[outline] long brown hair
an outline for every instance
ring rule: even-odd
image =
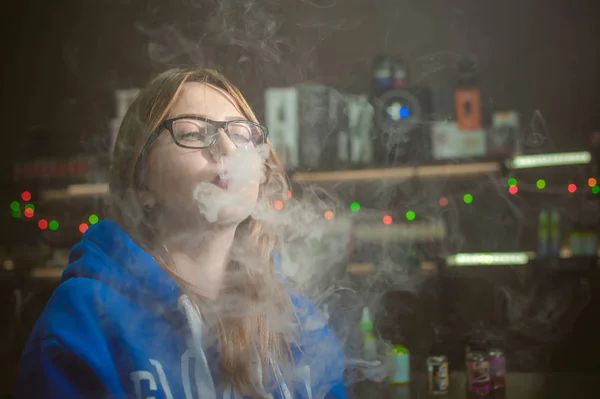
[[[290,339],[284,327],[273,329],[266,312],[251,306],[260,297],[264,297],[265,287],[269,287],[267,300],[276,308],[280,315],[290,315],[288,325],[292,325],[292,305],[283,283],[273,269],[272,252],[276,239],[275,230],[250,217],[238,226],[235,237],[236,245],[249,249],[259,258],[261,274],[259,275],[233,259],[227,267],[245,273],[243,281],[233,288],[247,299],[248,305],[242,316],[230,317],[219,317],[214,329],[217,333],[222,381],[232,384],[243,394],[251,394],[259,397],[266,387],[258,384],[253,365],[257,349],[263,376],[267,374],[269,360],[284,364],[289,361]],[[214,70],[202,69],[172,69],[160,74],[142,91],[129,108],[121,124],[116,141],[111,168],[110,189],[115,206],[109,207],[109,216],[122,226],[143,249],[152,249],[153,227],[139,200],[140,182],[136,171],[144,167],[142,149],[148,137],[168,115],[185,82],[202,82],[216,86],[224,90],[234,99],[246,119],[257,122],[255,115],[239,90],[223,76]],[[265,168],[266,180],[260,185],[258,201],[271,206],[287,188],[282,167],[271,146]],[[179,276],[167,261],[162,261],[158,262],[199,306],[204,300],[195,292],[193,286]]]

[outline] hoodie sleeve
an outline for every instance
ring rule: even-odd
[[[328,399],[348,399],[344,374],[344,357],[342,347],[319,312],[310,300],[303,296],[292,295],[292,301],[295,306],[301,330],[298,343],[299,347],[295,354],[295,361],[297,365],[309,365],[313,397],[324,397]]]
[[[110,352],[109,342],[106,337],[106,330],[98,316],[101,310],[97,308],[99,301],[105,304],[108,292],[106,287],[92,279],[74,278],[60,284],[52,296],[37,322],[23,351],[18,370],[15,398],[108,398],[125,397],[123,387]]]
[[[43,398],[105,398],[110,396],[106,390],[105,385],[92,367],[90,363],[61,343],[58,339],[51,337],[39,341],[26,350],[23,355],[17,379],[15,398]]]

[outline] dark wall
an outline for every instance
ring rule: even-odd
[[[536,109],[540,109],[549,127],[555,150],[585,147],[587,134],[600,125],[595,98],[599,85],[599,28],[593,2],[561,0],[550,5],[544,0],[489,2],[478,0],[372,0],[305,1],[295,0],[255,2],[248,8],[245,1],[189,0],[169,1],[149,0],[36,2],[29,0],[3,5],[1,29],[4,55],[3,96],[7,103],[3,109],[5,144],[0,146],[1,180],[4,188],[9,187],[9,167],[15,160],[96,152],[104,148],[110,118],[114,115],[113,90],[142,86],[149,78],[169,66],[191,63],[219,68],[243,89],[260,116],[264,89],[269,86],[314,81],[345,87],[356,92],[369,92],[370,59],[379,52],[402,54],[410,64],[413,81],[439,81],[450,75],[460,55],[473,54],[478,57],[485,102],[488,107],[518,109],[526,122]],[[511,335],[510,324],[505,319],[514,308],[495,311],[499,305],[485,294],[501,286],[539,302],[551,296],[553,284],[565,282],[564,291],[577,286],[580,276],[567,279],[530,272],[480,269],[480,276],[450,275],[438,283],[435,299],[409,299],[415,303],[412,313],[395,315],[391,324],[427,325],[428,310],[438,312],[453,332],[447,342],[457,343],[451,355],[454,362],[460,362],[459,342],[467,326],[488,315],[497,315],[485,321],[506,334],[512,356],[517,356],[523,368],[538,367],[542,358],[546,367],[554,361],[556,368],[576,368],[583,363],[575,357],[590,345],[597,330],[589,328],[598,299],[593,295],[579,317],[569,322],[574,331],[565,331],[559,344],[517,332]],[[490,228],[478,236],[480,242],[494,248],[501,246]],[[401,333],[415,337],[413,347],[426,348],[421,328]],[[598,277],[584,276],[592,293]],[[536,305],[528,320],[534,320],[542,305]],[[391,299],[392,304],[407,299],[401,296]],[[470,224],[471,233],[477,233],[478,224]],[[527,363],[528,356],[539,363]],[[395,330],[388,330],[391,340]]]
[[[414,81],[435,79],[452,69],[461,55],[473,54],[478,57],[486,102],[497,108],[513,108],[522,112],[525,119],[536,109],[541,110],[555,136],[558,147],[583,145],[584,136],[597,121],[593,94],[598,86],[597,26],[593,9],[583,2],[573,3],[565,0],[548,7],[543,0],[495,2],[430,0],[417,2],[384,0],[370,1],[346,0],[328,3],[288,0],[246,6],[246,2],[218,1],[189,1],[167,2],[134,0],[94,3],[65,0],[57,3],[13,2],[5,9],[3,26],[7,67],[3,89],[10,101],[5,113],[11,117],[6,128],[17,141],[3,150],[4,161],[27,156],[75,152],[84,147],[92,151],[105,134],[107,120],[113,114],[112,93],[113,89],[142,86],[152,75],[170,65],[192,63],[217,67],[222,70],[244,89],[255,106],[261,112],[262,92],[265,86],[310,81],[321,81],[368,92],[370,61],[375,53],[384,52],[401,54],[409,61]],[[40,132],[33,141],[27,140],[34,132]],[[34,145],[41,141],[50,145]]]

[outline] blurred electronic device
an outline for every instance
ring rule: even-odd
[[[339,157],[341,162],[352,167],[368,165],[372,164],[373,160],[372,136],[373,122],[373,106],[370,104],[366,95],[347,95],[346,100],[348,123],[348,134],[344,136],[344,132],[340,129]]]
[[[456,91],[456,111],[458,126],[463,130],[468,131],[481,129],[482,125],[481,120],[481,102],[479,88],[467,88],[459,87]]]
[[[482,157],[486,155],[486,131],[482,129],[466,131],[461,130],[456,122],[449,121],[447,122],[432,122],[432,130],[433,158],[437,160],[444,160]]]
[[[391,88],[404,88],[407,86],[408,76],[408,67],[403,59],[399,56],[384,54],[379,54],[374,57],[373,63],[372,78],[373,96],[378,96],[384,93]]]
[[[385,166],[404,164],[417,164],[426,162],[431,156],[431,144],[429,132],[429,123],[431,119],[433,102],[431,90],[427,86],[411,85],[409,81],[408,69],[402,58],[395,56],[379,55],[374,58],[372,73],[372,79],[371,102],[374,108],[374,148],[375,158]]]
[[[513,111],[507,111],[505,112],[495,112],[492,117],[492,127],[488,131],[487,141],[488,155],[493,156],[510,156],[519,151],[519,116],[517,112]]]
[[[298,116],[299,112],[298,103],[298,94],[296,89],[292,87],[287,87],[283,88],[270,88],[265,91],[265,121],[266,125],[269,130],[269,140],[282,163],[286,169],[294,169],[298,168],[300,164],[299,151],[299,125]]]
[[[461,130],[478,130],[482,128],[482,116],[480,92],[477,76],[476,61],[469,59],[464,59],[459,62],[458,69],[458,85],[455,92],[456,118],[459,126]]]
[[[265,108],[266,124],[269,131],[269,138],[286,169],[319,170],[330,170],[339,168],[349,161],[353,153],[352,147],[361,137],[351,140],[348,101],[347,97],[342,93],[330,87],[322,85],[300,85],[295,87],[277,88],[270,88],[265,91]]]
[[[433,102],[432,120],[437,121],[446,121],[455,120],[456,113],[455,100],[455,93],[456,91],[455,86],[448,83],[439,82],[431,86]]]

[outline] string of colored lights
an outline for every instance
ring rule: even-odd
[[[521,186],[527,192],[544,192],[554,194],[564,193],[565,185],[557,185],[549,188],[547,182],[541,178],[536,180],[535,185],[531,183],[521,183],[520,185],[515,177],[510,177],[507,182],[508,192],[513,195],[518,194]],[[21,200],[26,203],[22,206],[21,201],[12,201],[10,205],[12,217],[18,219],[21,217],[21,210],[26,219],[33,219],[36,214],[36,209],[34,204],[30,202],[32,199],[32,194],[28,191],[21,192]],[[36,221],[40,230],[46,230],[57,231],[61,224],[56,220],[47,220],[43,218]],[[85,233],[90,226],[98,223],[99,217],[95,214],[91,214],[86,222],[79,224],[78,228],[81,233]],[[595,196],[600,194],[600,186],[597,177],[590,177],[587,181],[587,186]],[[566,191],[572,194],[583,191],[574,183],[569,183],[566,187]],[[411,221],[415,220],[417,216],[415,210],[407,210],[405,216],[407,221]],[[466,192],[463,196],[463,202],[470,205],[474,199],[473,195]],[[393,217],[387,213],[382,219],[383,224],[390,225],[393,223]],[[361,205],[357,202],[350,203],[350,210],[355,213],[360,211]],[[327,210],[324,214],[325,219],[332,220],[336,217],[333,210]],[[449,202],[448,198],[444,196],[439,199],[439,204],[442,208],[448,206]],[[274,204],[275,210],[282,210],[284,207],[284,201],[278,199]],[[288,189],[287,196],[288,199],[292,197],[292,192]]]
[[[34,204],[30,202],[32,199],[32,194],[28,191],[23,191],[20,196],[21,201],[16,200],[11,202],[10,206],[12,217],[16,219],[21,219],[21,209],[23,209],[22,213],[26,219],[33,220],[37,212]],[[60,223],[56,220],[48,220],[45,218],[41,218],[37,220],[37,225],[40,230],[58,231],[60,227]],[[92,226],[100,221],[99,217],[95,214],[90,214],[87,221],[80,224],[78,228],[81,233],[85,233],[91,224]],[[26,202],[23,206],[22,202]]]
[[[508,179],[508,190],[510,194],[515,195],[519,192],[521,188],[528,192],[544,192],[550,194],[560,194],[565,192],[565,187],[567,192],[574,194],[578,191],[584,193],[585,185],[580,189],[581,185],[579,186],[573,182],[566,185],[562,185],[548,186],[547,181],[541,178],[536,180],[535,184],[527,182],[519,184],[516,178],[512,177]],[[600,186],[597,179],[594,176],[587,179],[587,186],[594,195],[600,194]]]
[[[508,193],[515,195],[519,192],[519,187],[523,187],[525,192],[536,192],[543,191],[550,194],[560,194],[566,191],[572,194],[578,193],[578,186],[573,183],[568,184],[565,191],[565,185],[559,185],[552,187],[548,187],[544,179],[538,179],[535,184],[523,183],[519,185],[516,178],[512,177],[507,180]],[[600,194],[600,186],[597,178],[591,177],[587,180],[587,184],[593,194]],[[417,216],[415,210],[406,210],[405,217],[407,221],[411,221],[415,220]],[[462,199],[464,203],[468,205],[473,203],[475,197],[470,193],[465,193]],[[389,214],[385,214],[381,220],[384,225],[391,225],[393,222],[393,217]],[[351,203],[349,207],[351,211],[355,213],[360,211],[361,207],[360,203],[355,201]],[[324,218],[332,221],[335,217],[335,212],[331,210],[324,211]],[[439,206],[443,208],[449,205],[449,200],[446,196],[442,196],[439,200]],[[276,201],[274,208],[281,211],[284,207],[284,201]],[[291,198],[292,194],[291,191],[288,191],[288,198]]]

